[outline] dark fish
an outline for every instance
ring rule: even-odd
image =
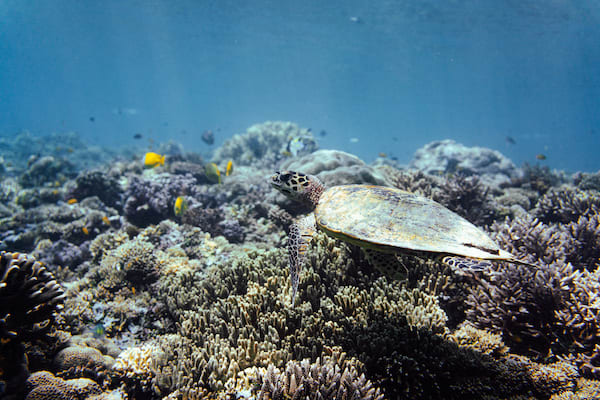
[[[327,133],[323,128],[319,133],[319,134],[321,137],[325,137],[327,134]]]
[[[392,140],[395,142],[399,141],[398,140],[398,138],[396,137],[392,137]]]
[[[202,141],[210,145],[214,144],[214,135],[212,131],[211,130],[207,130],[203,132],[201,136]]]
[[[543,154],[537,154],[536,157],[537,160],[545,160],[548,158]]]
[[[506,136],[505,139],[507,143],[512,145],[516,144],[516,143],[515,139],[510,136]]]
[[[95,117],[91,116],[90,115],[89,120],[90,122],[94,122],[95,121]]]
[[[141,133],[137,133],[133,135],[133,138],[137,140],[141,139],[142,138],[142,134]]]

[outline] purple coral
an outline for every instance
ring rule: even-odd
[[[196,190],[196,179],[192,176],[188,174],[184,175],[176,175],[163,174],[155,176],[151,179],[142,179],[133,175],[125,194],[125,199],[124,212],[129,221],[139,226],[145,226],[157,223],[164,219],[168,218],[172,213],[173,203],[175,198],[183,194],[194,195]]]

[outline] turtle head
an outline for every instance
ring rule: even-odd
[[[269,180],[271,185],[289,198],[296,201],[302,202],[315,207],[324,189],[323,185],[317,177],[293,171],[277,171]]]

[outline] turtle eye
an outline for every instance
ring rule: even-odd
[[[293,175],[288,172],[284,172],[279,175],[279,178],[281,182],[288,183],[292,176]]]

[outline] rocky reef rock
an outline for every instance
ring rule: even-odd
[[[327,185],[333,186],[344,184],[365,184],[386,185],[388,184],[384,175],[374,168],[368,165],[358,157],[341,151],[333,150],[320,150],[297,159],[292,159],[285,162],[280,166],[280,170],[292,170],[318,176]]]
[[[410,164],[410,168],[415,168],[430,174],[449,174],[460,173],[468,176],[473,175],[480,175],[482,181],[491,187],[518,177],[519,173],[513,162],[499,152],[491,149],[479,147],[467,147],[450,139],[432,142],[417,150]]]
[[[220,165],[232,160],[235,165],[251,165],[255,167],[273,168],[279,162],[287,157],[294,157],[304,155],[315,151],[318,147],[310,131],[290,122],[268,121],[263,123],[251,126],[246,133],[236,135],[227,141],[216,151],[212,161]]]

